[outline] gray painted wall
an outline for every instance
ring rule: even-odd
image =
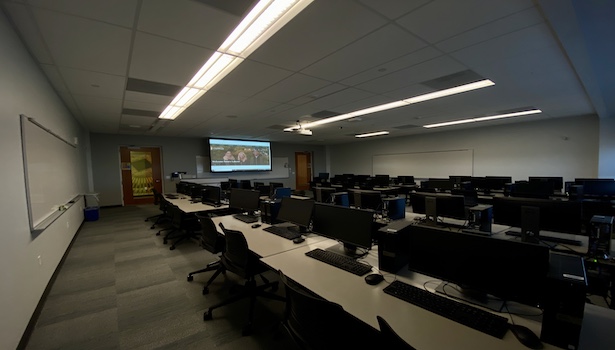
[[[120,146],[161,147],[162,151],[162,174],[165,179],[163,186],[163,192],[175,192],[175,183],[168,178],[173,171],[186,171],[188,175],[196,176],[196,156],[208,156],[207,143],[205,138],[185,138],[150,136],[117,135],[103,134],[90,134],[94,192],[99,193],[100,205],[105,206],[122,205],[122,197],[119,152]],[[294,168],[294,151],[306,151],[313,152],[314,172],[325,171],[325,154],[323,146],[310,146],[272,143],[272,156],[277,157],[288,157],[291,176],[285,179],[268,179],[263,181],[279,180],[291,188],[295,188]],[[230,177],[240,179],[250,179],[250,174],[206,174],[205,177],[212,178],[226,179]]]
[[[83,165],[78,174],[81,190],[86,193],[87,181],[86,159],[87,135],[65,107],[51,87],[46,79],[9,24],[4,14],[0,10],[0,45],[2,49],[0,56],[0,157],[3,172],[2,193],[4,199],[0,203],[0,216],[2,239],[0,247],[0,299],[2,314],[0,321],[0,349],[15,349],[50,279],[83,219],[82,203],[73,206],[45,231],[33,239],[29,230],[21,142],[19,114],[24,114],[35,119],[69,141],[78,136],[80,157]]]
[[[600,118],[600,139],[599,162],[599,169],[598,173],[599,177],[608,178],[615,178],[615,115],[609,118]]]
[[[428,134],[403,137],[383,137],[372,140],[362,140],[349,144],[329,147],[331,174],[353,173],[358,174],[372,174],[372,155],[391,154],[469,149],[473,149],[473,176],[512,176],[514,180],[523,180],[530,176],[563,176],[565,180],[572,180],[576,177],[598,177],[599,131],[599,122],[596,116],[579,117],[558,119],[556,123],[547,120],[460,130],[436,132]],[[410,169],[406,175],[413,175]]]

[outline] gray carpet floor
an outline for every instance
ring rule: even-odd
[[[231,286],[243,281],[231,273],[219,276],[210,288],[210,294],[202,295],[203,285],[214,272],[197,274],[192,282],[187,282],[187,273],[201,268],[218,257],[199,247],[194,241],[184,241],[172,252],[169,248],[144,219],[159,212],[156,205],[110,208],[101,208],[99,220],[84,223],[54,281],[27,344],[26,349],[251,349],[298,349],[281,327],[275,333],[284,309],[284,302],[258,298],[255,309],[255,319],[252,336],[241,336],[241,329],[247,319],[249,301],[245,300],[214,310],[213,320],[203,321],[203,314],[207,307],[229,296]],[[274,271],[264,274],[269,280],[278,280]],[[277,293],[283,296],[283,285]]]

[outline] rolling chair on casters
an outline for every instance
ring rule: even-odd
[[[222,252],[225,243],[224,240],[224,236],[219,233],[216,228],[214,223],[210,217],[196,214],[196,216],[201,226],[201,236],[200,241],[203,248],[212,253],[215,254]],[[219,269],[221,263],[219,259],[207,264],[205,268],[195,271],[189,273],[187,277],[187,281],[192,281],[195,274],[211,271],[215,271]],[[207,294],[208,290],[204,289],[203,294]]]
[[[297,345],[303,349],[326,350],[375,348],[373,349],[389,349],[380,345],[380,336],[377,330],[356,318],[347,312],[338,304],[324,299],[307,290],[287,277],[279,270],[280,280],[284,283],[286,295],[286,306],[281,324]]]
[[[377,316],[381,334],[382,344],[384,349],[399,350],[415,350],[415,348],[411,346],[402,339],[390,326],[381,316]]]
[[[200,226],[196,219],[196,217],[185,214],[176,206],[170,206],[169,210],[171,214],[171,220],[172,230],[163,238],[163,243],[166,245],[169,239],[176,239],[171,246],[169,250],[174,250],[177,244],[186,239],[193,237],[200,228]]]
[[[209,280],[204,289],[205,295],[208,287],[215,278],[221,273],[229,271],[245,279],[245,282],[241,291],[225,300],[208,308],[204,315],[204,320],[211,320],[213,310],[245,298],[251,298],[248,320],[242,331],[242,335],[250,335],[253,318],[253,314],[256,298],[258,296],[281,301],[286,299],[273,293],[278,289],[278,281],[270,282],[264,277],[261,274],[269,269],[260,262],[259,258],[251,252],[248,248],[247,242],[242,232],[234,230],[226,229],[220,222],[219,226],[223,230],[225,238],[225,248],[222,253],[219,268]],[[256,275],[260,275],[264,283],[258,287],[255,279]],[[267,292],[269,288],[273,292]]]
[[[163,212],[162,213],[155,215],[149,217],[145,219],[146,222],[149,221],[155,220],[151,227],[149,228],[154,229],[155,225],[159,223],[159,220],[165,216],[165,212],[166,202],[163,197],[161,193],[159,192],[154,188],[152,190],[154,197],[154,205],[159,205],[159,209]]]

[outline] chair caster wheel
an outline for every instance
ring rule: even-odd
[[[252,331],[252,325],[250,324],[248,324],[244,326],[242,330],[242,336],[247,336],[251,335]]]
[[[202,292],[203,295],[205,295],[209,294],[209,288],[207,287],[205,287]]]
[[[153,225],[149,228],[151,229],[155,229],[155,225]]]
[[[170,250],[174,250],[175,248],[175,246],[171,246],[170,249]]]
[[[158,232],[157,231],[156,236],[160,236],[160,232]]]
[[[187,281],[189,282],[193,281],[193,277],[194,276],[190,275],[187,277]]]
[[[163,241],[163,244],[167,244],[167,240],[165,238]]]
[[[211,310],[210,312],[209,310],[205,312],[203,318],[204,321],[211,320],[212,320],[212,315]]]

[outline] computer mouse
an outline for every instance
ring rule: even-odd
[[[302,237],[298,237],[294,239],[293,238],[293,242],[296,244],[298,244],[303,242],[306,240]]]
[[[251,225],[252,228],[257,228],[261,226],[261,224],[257,224],[259,223]]]
[[[514,335],[519,341],[522,344],[531,349],[542,349],[543,345],[538,337],[533,331],[526,327],[521,325],[510,325],[510,329]]]
[[[379,283],[384,280],[384,276],[383,275],[374,273],[375,274],[370,274],[364,277],[367,284],[371,285],[375,285]]]

